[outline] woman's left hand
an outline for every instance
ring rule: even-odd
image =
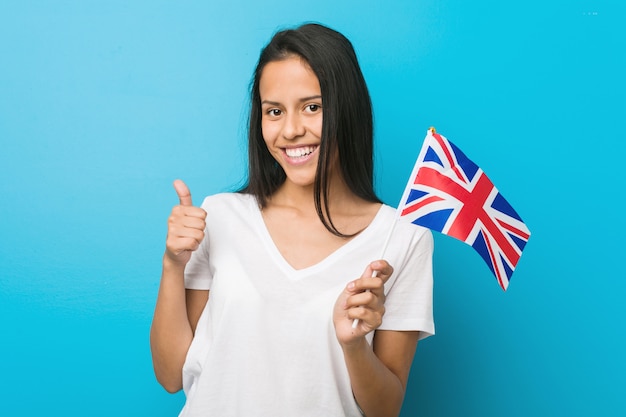
[[[334,308],[333,319],[337,337],[342,347],[355,343],[361,342],[363,337],[380,326],[385,310],[384,304],[385,300],[384,284],[393,273],[393,269],[385,260],[379,260],[371,263],[367,266],[361,277],[349,283],[338,298]],[[358,325],[353,329],[353,323],[354,319],[358,319]],[[372,278],[373,272],[377,271],[377,276]]]

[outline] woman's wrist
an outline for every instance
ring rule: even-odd
[[[367,341],[365,336],[362,336],[348,342],[340,343],[345,356],[346,355],[357,355],[365,353],[371,350],[371,346]]]
[[[169,274],[184,274],[185,268],[187,264],[171,258],[166,251],[163,258],[163,271],[164,275]]]

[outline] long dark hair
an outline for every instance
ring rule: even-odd
[[[261,126],[261,106],[259,83],[264,68],[269,62],[283,60],[297,55],[308,64],[319,80],[322,98],[323,114],[322,131],[318,163],[314,185],[314,198],[316,210],[321,221],[330,232],[338,236],[349,237],[337,230],[330,217],[328,203],[331,163],[336,151],[343,180],[354,194],[367,201],[380,202],[373,188],[373,121],[371,99],[354,50],[350,41],[338,32],[318,24],[306,24],[294,29],[277,32],[261,52],[251,85],[251,107],[249,119],[249,167],[247,184],[240,192],[255,195],[260,206],[265,207],[269,198],[287,178],[285,172],[270,154],[263,138]]]

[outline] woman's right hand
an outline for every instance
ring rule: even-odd
[[[165,258],[170,260],[173,264],[184,267],[191,257],[191,253],[198,248],[204,236],[204,232],[206,224],[205,220],[207,213],[201,208],[193,206],[190,191],[184,182],[180,180],[175,180],[173,185],[179,198],[180,204],[173,208],[168,221],[168,229],[166,243]]]

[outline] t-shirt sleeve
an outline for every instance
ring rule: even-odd
[[[184,276],[185,288],[199,290],[209,290],[212,282],[212,275],[209,262],[209,253],[210,239],[208,227],[205,230],[205,235],[197,250],[193,252],[190,259],[185,268]],[[208,197],[202,205],[203,209],[208,212]]]
[[[434,244],[432,233],[427,229],[410,224],[406,224],[400,239],[390,241],[389,253],[394,255],[387,257],[395,272],[385,286],[386,295],[385,312],[382,325],[378,329],[385,330],[408,331],[420,331],[420,340],[434,334],[433,303],[433,286],[432,259]],[[407,227],[412,229],[406,235]]]

